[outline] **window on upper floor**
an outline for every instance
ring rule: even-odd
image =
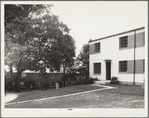
[[[94,74],[101,74],[101,63],[94,63]]]
[[[127,72],[127,61],[119,61],[119,72]]]
[[[128,36],[123,36],[125,37],[120,37],[119,41],[120,43],[120,48],[127,48],[128,46]]]
[[[100,52],[100,41],[99,43],[95,43],[95,52]]]

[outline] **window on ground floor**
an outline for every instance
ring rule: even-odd
[[[25,88],[27,85],[27,83],[25,82],[20,82],[20,86],[21,88]]]
[[[119,61],[119,72],[127,72],[127,61]]]
[[[94,74],[101,74],[101,63],[94,63]]]

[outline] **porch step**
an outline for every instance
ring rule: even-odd
[[[111,81],[109,80],[105,80],[107,81],[94,81],[94,84],[99,84],[97,85],[102,84],[110,84]]]

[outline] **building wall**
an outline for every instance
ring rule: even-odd
[[[104,39],[98,40],[94,42],[90,42],[90,57],[89,55],[90,62],[89,67],[90,65],[90,77],[96,78],[94,77],[96,77],[101,80],[106,80],[106,64],[105,60],[111,60],[111,77],[114,76],[118,77],[118,80],[124,82],[128,83],[129,82],[133,82],[133,73],[120,73],[119,70],[119,61],[127,60],[128,61],[133,61],[134,59],[134,33],[133,31],[128,33],[118,35]],[[144,29],[142,29],[137,31],[136,32],[136,51],[135,58],[136,60],[140,60],[145,59],[145,47],[143,43],[144,43]],[[128,48],[124,49],[119,49],[119,38],[124,36],[128,36]],[[144,77],[145,79],[145,74],[143,73],[136,73],[135,76],[135,82],[139,83],[143,83]],[[101,62],[101,74],[94,74],[94,69],[93,64],[97,62]],[[100,52],[98,53],[94,53],[94,44],[100,42]],[[143,36],[143,40],[142,42],[142,38]]]
[[[21,86],[20,84],[20,87],[23,91],[23,89],[26,90],[24,89],[28,90],[31,89],[30,83],[33,82],[33,87],[34,85],[33,89],[41,89],[46,87],[47,85],[47,88],[55,88],[55,83],[58,82],[58,83],[62,84],[62,79],[63,73],[47,73],[46,78],[44,78],[40,76],[39,77],[39,73],[23,73],[23,74],[27,75],[23,77],[22,75],[19,81],[24,83],[26,85]],[[6,81],[6,88],[9,90],[14,90],[15,86],[15,85],[12,84],[15,83],[16,77],[15,79],[15,75],[14,77],[7,80]],[[37,84],[41,83],[41,85],[40,86]],[[16,73],[13,74],[16,75]],[[55,76],[50,76],[53,75]],[[63,85],[59,85],[61,86]]]

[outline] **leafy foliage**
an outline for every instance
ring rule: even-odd
[[[112,77],[111,80],[111,84],[119,84],[118,78],[116,77]]]
[[[78,68],[79,72],[81,72],[87,76],[88,78],[89,76],[89,44],[85,44],[85,46],[84,44],[80,53],[77,58],[77,60],[79,63],[77,64],[82,65]]]
[[[68,34],[70,29],[66,25],[59,21],[59,20],[58,16],[56,16],[50,13],[50,9],[51,5],[50,6],[40,5],[5,5],[5,63],[8,65],[14,66],[17,70],[18,74],[27,69],[32,70],[36,70],[36,71],[40,70],[41,73],[46,73],[46,69],[48,68],[52,71],[55,70],[59,71],[61,66],[61,65],[65,63],[65,68],[66,66],[70,66],[72,65],[74,60],[73,58],[75,55],[75,43],[72,37]],[[65,62],[62,61],[65,59]]]
[[[48,8],[49,8],[53,5],[46,5],[48,6],[42,5],[33,5],[29,4],[31,5],[17,4],[5,4],[5,25],[7,25],[7,23],[11,23],[15,18],[18,18],[23,17],[21,18],[27,17],[32,14],[37,14],[35,15],[43,13],[45,11],[49,12]]]
[[[95,81],[91,78],[87,78],[89,79],[81,80],[77,80],[75,83],[75,85],[79,85],[88,84],[93,84],[94,82]]]

